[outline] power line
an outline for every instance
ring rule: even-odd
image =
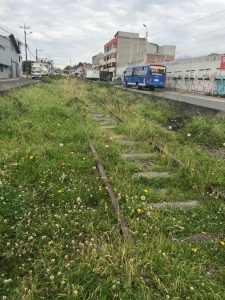
[[[204,17],[199,18],[189,22],[179,25],[172,27],[168,29],[167,29],[157,32],[154,33],[154,32],[150,35],[155,35],[160,34],[164,32],[165,32],[177,29],[178,26],[179,28],[185,26],[195,23],[208,18],[222,13],[225,12],[225,8],[224,10],[219,11],[215,13],[208,15]]]
[[[206,32],[201,34],[189,37],[186,38],[181,40],[176,41],[176,40],[172,42],[177,45],[177,44],[179,45],[181,43],[190,39],[197,38],[205,35],[208,34],[215,32],[218,32],[219,30],[223,30],[222,28],[220,29],[221,28],[211,31]],[[199,40],[201,41],[205,41],[205,39],[203,40]],[[211,39],[210,37],[209,40]]]
[[[27,47],[28,51],[33,58],[35,58],[35,56],[32,52],[28,46]]]
[[[224,34],[220,35],[222,34],[218,35],[216,35],[212,37],[205,39],[201,39],[199,40],[198,38],[197,42],[201,44],[201,43],[214,41],[216,39],[221,38],[223,37],[224,39]],[[184,39],[177,43],[178,42],[175,42],[176,46],[178,45],[182,45],[183,43],[188,41],[189,40],[195,38],[197,38],[202,35],[197,35],[199,36],[194,36]],[[183,46],[182,47],[183,49]]]
[[[0,29],[1,29],[5,32],[9,34],[13,34],[12,33],[8,31],[1,26],[0,25]]]
[[[185,50],[193,50],[201,48],[209,48],[207,47],[212,46],[223,43],[225,42],[225,40],[221,41],[215,43],[209,44],[202,46],[200,46],[193,48],[180,47],[182,48],[180,49],[185,48]],[[182,52],[176,51],[178,52],[176,53],[184,53]]]

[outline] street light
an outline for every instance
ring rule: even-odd
[[[146,41],[148,37],[148,29],[146,25],[144,23],[143,25],[146,29]]]

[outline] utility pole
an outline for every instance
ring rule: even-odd
[[[24,25],[19,27],[22,28],[24,31],[25,48],[25,52],[26,66],[26,75],[28,70],[27,61],[27,30],[31,29],[30,28],[30,26],[26,26],[24,22]],[[31,33],[30,31],[29,35]]]
[[[146,63],[147,62],[147,58],[148,46],[148,39],[147,41],[148,35],[148,28],[145,23],[144,25],[143,23],[144,28],[145,26],[146,32],[146,52],[144,54],[144,62]]]
[[[36,63],[38,60],[38,49],[36,49]]]

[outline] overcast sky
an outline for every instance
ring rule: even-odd
[[[73,65],[81,61],[91,62],[91,57],[103,49],[104,44],[112,38],[117,31],[127,31],[140,33],[140,37],[145,37],[145,30],[143,23],[147,25],[149,32],[148,41],[161,44],[177,45],[176,57],[192,57],[213,53],[225,53],[225,0],[141,0],[109,0],[105,1],[93,0],[0,0],[0,26],[10,32],[23,41],[23,31],[19,28],[24,22],[31,27],[32,34],[28,35],[28,45],[32,54],[35,55],[35,49],[39,49],[40,56],[52,59],[61,67],[69,64],[71,59]],[[0,29],[1,35],[8,34]],[[201,18],[201,20],[189,23]]]

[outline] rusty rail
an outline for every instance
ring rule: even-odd
[[[101,162],[97,152],[92,141],[89,138],[89,145],[94,158],[95,159],[98,170],[101,176],[101,178],[106,188],[114,210],[117,216],[119,227],[120,225],[121,233],[127,241],[133,244],[134,244],[134,240],[133,239],[130,231],[126,222],[119,204],[118,198],[115,193],[111,184],[110,183],[105,170]]]

